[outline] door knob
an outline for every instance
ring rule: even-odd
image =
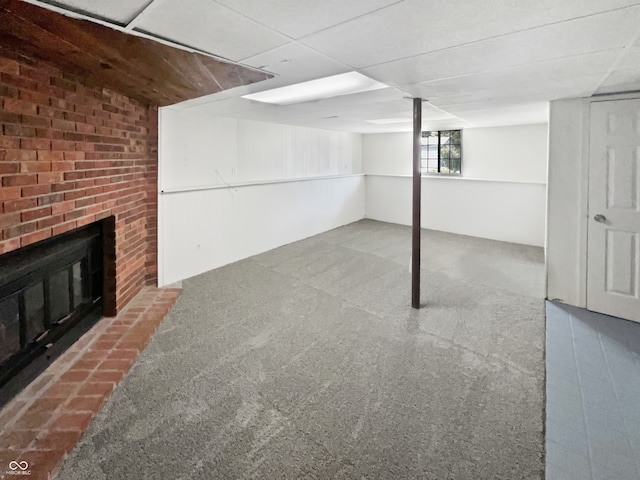
[[[601,223],[605,223],[606,221],[607,220],[605,216],[600,214],[598,214],[594,216],[594,220],[597,222]]]

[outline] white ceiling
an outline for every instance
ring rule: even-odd
[[[121,31],[142,32],[229,60],[276,74],[272,80],[229,90],[181,104],[174,108],[203,108],[219,115],[365,133],[409,130],[411,126],[411,102],[404,97],[419,96],[430,101],[423,106],[423,127],[437,129],[547,122],[549,100],[640,89],[640,0],[484,0],[296,0],[112,0],[106,3],[88,0],[47,0],[61,7],[113,22]],[[243,99],[241,95],[355,70],[391,87],[387,89],[287,106],[276,106]],[[407,123],[376,124],[369,121],[390,118],[407,118]],[[45,6],[40,0],[27,0]]]
[[[111,20],[121,24],[127,24],[133,20],[150,2],[150,0],[110,0],[107,2],[97,2],[94,0],[66,0],[59,2],[56,0],[51,0],[51,3],[58,5],[67,7],[73,11],[82,12],[95,15],[102,18]]]

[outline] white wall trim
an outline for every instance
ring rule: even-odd
[[[479,182],[502,183],[516,184],[533,185],[546,185],[546,182],[524,181],[513,180],[493,179],[472,178],[468,177],[452,175],[432,175],[424,174],[420,177],[424,179],[435,179],[453,181],[468,181]],[[366,176],[389,177],[408,178],[412,178],[412,175],[390,174],[367,173]]]
[[[580,305],[586,308],[588,246],[589,179],[589,171],[590,141],[591,99],[582,99],[582,120],[583,134],[580,149],[581,166],[580,171],[580,184],[582,187],[580,191],[579,214],[579,221],[580,241],[578,247],[578,252],[579,258],[577,286],[578,290],[578,301]]]
[[[362,175],[351,175],[327,181],[323,178],[308,182],[287,182],[280,184],[263,184],[241,189],[212,189],[159,196],[159,203],[162,207],[163,262],[159,277],[161,287],[222,266],[365,218],[365,180]]]
[[[158,130],[159,134],[158,138],[157,187],[156,203],[157,207],[156,243],[157,253],[157,264],[156,287],[160,287],[161,285],[165,285],[164,278],[165,253],[164,246],[164,235],[163,235],[165,219],[165,212],[163,203],[161,201],[161,194],[160,196],[162,182],[163,170],[161,166],[164,151],[161,134],[163,126],[163,114],[165,107],[158,108]]]
[[[421,220],[423,228],[502,241],[543,247],[545,238],[545,206],[546,184],[524,183],[501,181],[457,181],[450,179],[443,181],[435,180],[431,177],[422,176],[423,186]],[[404,225],[411,225],[411,176],[403,175],[366,175],[366,218]]]
[[[211,190],[226,189],[232,189],[264,185],[270,185],[288,183],[323,180],[330,180],[334,179],[365,176],[362,174],[348,174],[346,175],[316,176],[312,177],[304,177],[284,179],[245,182],[241,183],[220,185],[197,187],[173,189],[169,190],[161,190],[159,194],[170,194]]]

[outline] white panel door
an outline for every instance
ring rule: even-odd
[[[631,100],[609,101],[593,103],[591,107],[589,190],[587,309],[640,322],[640,98]]]

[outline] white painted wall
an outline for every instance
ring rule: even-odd
[[[589,105],[588,101],[577,99],[550,102],[548,194],[547,235],[546,247],[547,295],[548,299],[558,299],[568,304],[586,308],[586,292],[588,177],[588,145]]]
[[[180,110],[162,109],[161,115],[160,156],[160,187],[164,190],[214,186],[258,181],[361,173],[361,134],[339,132],[213,116],[203,108]]]
[[[400,175],[411,175],[413,170],[412,167],[412,133],[408,132],[403,133],[367,134],[362,136],[362,168],[364,173],[369,174]]]
[[[462,173],[465,178],[546,183],[547,163],[547,124],[464,129],[462,135],[462,150],[463,156]],[[403,133],[377,134],[363,135],[362,147],[363,171],[368,174],[412,175],[412,132]]]
[[[548,124],[543,124],[486,128],[472,128],[463,130],[463,177],[480,179],[546,183],[547,169],[547,146]]]
[[[161,109],[159,171],[159,284],[165,285],[241,259],[360,219],[365,216],[390,222],[410,224],[411,182],[409,176],[395,177],[411,173],[411,134],[362,135],[212,116],[203,107],[183,110]],[[542,125],[523,128],[505,127],[503,137],[518,137],[517,144],[528,151],[523,160],[513,160],[514,143],[500,141],[497,129],[485,129],[463,134],[463,173],[475,170],[480,179],[427,177],[423,179],[423,227],[531,245],[542,245],[544,240],[544,184],[538,183],[540,171],[546,169],[546,156],[540,157],[540,143],[546,143]],[[512,181],[487,181],[484,177],[510,171]],[[363,166],[369,175],[366,179],[361,175]],[[485,171],[479,168],[483,161],[488,165]],[[531,181],[513,181],[525,177]],[[490,141],[481,136],[484,130]]]
[[[162,109],[160,127],[159,176],[159,286],[166,285],[247,257],[362,219],[365,212],[365,182],[361,170],[361,135],[235,119],[216,117],[206,112],[206,108],[182,110]]]
[[[224,188],[167,194],[160,196],[160,234],[161,240],[159,285],[166,285],[265,251],[362,219],[364,215],[365,192],[364,175],[354,175],[344,177],[244,186],[236,189]]]
[[[422,177],[421,224],[423,228],[535,246],[544,246],[545,234],[545,193],[546,188],[544,184],[458,179],[447,177]],[[388,176],[366,175],[366,216],[373,219],[411,226],[412,178],[408,176]]]
[[[470,129],[463,130],[463,152],[462,177],[424,176],[422,182],[422,226],[427,228],[492,239],[544,247],[546,205],[545,198],[547,162],[547,124]],[[411,220],[412,133],[407,133],[363,135],[363,170],[367,174],[366,193],[366,216],[373,219],[409,225]]]

